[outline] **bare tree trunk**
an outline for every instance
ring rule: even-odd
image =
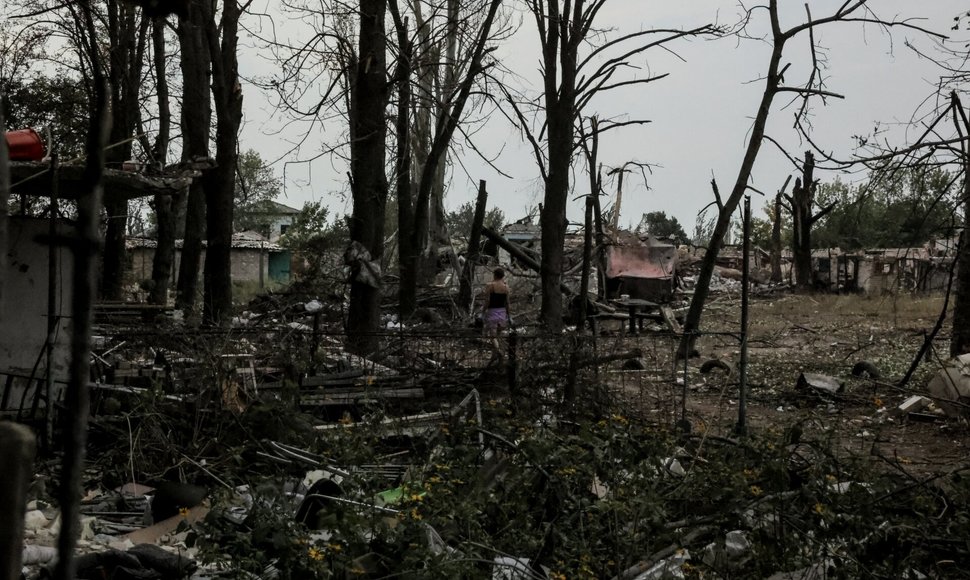
[[[395,123],[396,136],[395,169],[396,190],[398,203],[398,256],[400,281],[399,286],[399,316],[402,321],[413,312],[416,301],[417,283],[404,283],[416,278],[416,273],[409,271],[414,262],[406,258],[414,254],[412,231],[414,227],[414,215],[412,193],[412,155],[410,110],[412,103],[412,91],[411,80],[413,47],[408,35],[407,23],[401,16],[397,0],[389,0],[389,7],[394,21],[398,45],[398,54],[394,81],[398,83],[398,99]]]
[[[153,283],[149,298],[152,304],[166,304],[175,250],[175,226],[177,200],[168,195],[156,195],[154,199],[157,227],[157,242],[152,267],[152,279]],[[169,90],[166,69],[166,58],[164,28],[165,24],[161,18],[156,18],[153,23],[152,35],[153,47],[153,60],[155,71],[159,122],[158,135],[154,145],[154,161],[161,167],[166,166],[170,132],[171,114],[169,104]]]
[[[782,247],[781,236],[781,218],[783,189],[777,193],[774,202],[774,210],[772,223],[771,244],[771,274],[770,281],[773,283],[781,283],[783,278],[781,264]]]
[[[368,251],[372,260],[379,260],[383,253],[384,218],[388,191],[388,185],[384,171],[386,138],[385,110],[388,100],[388,91],[386,77],[386,38],[384,26],[387,0],[361,0],[359,5],[360,23],[358,56],[352,82],[350,121],[352,126],[351,161],[353,212],[350,222],[350,238]],[[349,336],[348,347],[351,351],[362,355],[376,351],[378,344],[376,332],[380,324],[380,287],[365,282],[358,276],[352,276],[347,328]]]
[[[183,82],[181,125],[183,137],[182,161],[186,162],[208,157],[211,114],[209,59],[208,45],[204,37],[203,0],[192,0],[189,10],[189,17],[180,19],[178,28]],[[205,230],[206,216],[204,180],[196,179],[190,187],[185,206],[184,237],[179,268],[176,307],[189,314],[194,308],[198,291],[198,283],[202,249],[202,241]]]
[[[223,0],[221,20],[217,28],[214,12],[206,12],[206,34],[212,71],[212,90],[216,116],[216,166],[206,177],[206,205],[207,245],[204,272],[204,290],[203,321],[208,324],[219,325],[228,324],[232,311],[231,260],[235,179],[238,145],[238,133],[242,117],[242,92],[238,77],[237,43],[238,39],[238,24],[241,8],[237,0]]]
[[[710,284],[723,239],[730,227],[731,219],[746,190],[749,179],[763,141],[766,125],[772,103],[780,84],[779,67],[786,39],[781,33],[777,15],[777,0],[772,0],[769,7],[774,41],[765,81],[765,87],[741,166],[730,196],[723,204],[719,203],[719,212],[708,246],[702,261],[692,300],[684,323],[684,337],[681,343],[680,352],[681,356],[689,356],[694,349],[704,307],[710,291]]]
[[[548,164],[543,205],[540,214],[541,238],[541,294],[540,321],[547,331],[558,332],[562,327],[562,300],[559,289],[561,283],[566,222],[566,208],[569,191],[569,175],[573,152],[576,114],[578,48],[584,37],[582,30],[584,23],[578,14],[560,14],[559,0],[547,0],[547,23],[541,31],[545,30],[542,46],[544,70],[544,103],[548,140]],[[582,2],[577,2],[574,11],[582,13]],[[571,3],[565,2],[565,8],[569,9]]]
[[[792,246],[796,288],[803,290],[810,290],[813,286],[811,230],[813,218],[812,211],[815,192],[817,186],[814,177],[815,160],[811,152],[806,153],[801,177],[796,179],[790,201],[792,212],[793,235]]]
[[[592,197],[587,197],[585,207],[584,234],[583,256],[580,291],[579,318],[577,327],[580,331],[585,328],[588,312],[587,312],[589,300],[588,296],[592,254],[593,204]]]
[[[150,21],[131,5],[120,0],[107,0],[109,53],[109,83],[111,94],[111,109],[113,119],[109,141],[113,147],[106,153],[106,163],[118,168],[131,157],[132,151],[131,139],[137,122],[142,67],[148,29]],[[125,246],[129,211],[127,199],[115,196],[108,190],[105,196],[107,223],[104,242],[101,290],[102,298],[109,300],[121,300],[123,296],[125,265]]]
[[[961,237],[961,241],[956,259],[956,289],[954,303],[952,332],[950,344],[950,355],[955,356],[970,353],[970,237],[970,188],[970,146],[963,145],[961,149],[964,176],[963,181],[962,201],[964,216],[964,227]],[[954,121],[958,126],[962,124],[965,135],[970,128],[964,109],[957,93],[953,91],[951,98],[954,110],[954,115],[960,114],[960,119]]]
[[[480,180],[474,215],[466,255],[466,260],[462,277],[460,282],[459,297],[459,306],[465,311],[470,311],[473,305],[474,300],[472,288],[476,268],[480,259],[481,234],[487,207],[487,190],[485,180]]]

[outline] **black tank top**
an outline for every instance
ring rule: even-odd
[[[488,308],[506,308],[508,301],[508,293],[497,293],[493,291],[489,295],[489,301]]]

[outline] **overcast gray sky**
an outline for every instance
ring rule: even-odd
[[[636,224],[644,212],[662,210],[677,217],[688,232],[692,230],[698,210],[711,201],[710,178],[715,176],[722,191],[728,191],[735,180],[764,84],[757,80],[766,69],[771,47],[764,41],[731,37],[714,40],[679,41],[670,46],[678,57],[658,49],[634,60],[645,74],[671,73],[667,79],[618,91],[595,99],[584,113],[650,119],[651,124],[620,129],[607,135],[601,144],[601,161],[608,166],[635,160],[656,165],[645,188],[640,178],[625,181],[620,224]],[[822,147],[846,158],[852,151],[853,135],[869,135],[877,124],[897,126],[887,137],[902,142],[905,138],[904,127],[920,104],[931,94],[940,71],[933,63],[919,57],[905,42],[931,52],[935,43],[920,32],[898,28],[888,33],[875,25],[840,23],[818,28],[815,39],[823,48],[827,89],[845,95],[845,100],[813,101],[813,139]],[[473,199],[478,179],[488,180],[491,204],[500,207],[511,220],[520,217],[542,200],[541,181],[530,149],[501,115],[496,115],[476,136],[476,145],[492,156],[506,178],[470,154],[453,166],[446,204],[451,208]],[[656,27],[690,28],[711,22],[731,26],[739,20],[743,8],[733,0],[609,0],[597,23],[620,34]],[[321,199],[339,213],[350,213],[345,164],[326,155],[310,164],[287,164],[284,203],[299,207],[306,201]],[[245,123],[240,147],[257,149],[265,159],[277,159],[303,135],[305,124],[284,127],[270,100],[254,87],[245,87]],[[884,19],[919,17],[921,26],[956,36],[950,41],[960,46],[968,34],[950,31],[955,16],[968,7],[963,0],[871,0],[870,7]],[[517,76],[509,81],[525,92],[538,91],[538,41],[533,20],[515,13],[511,18],[522,23],[517,33],[498,48],[497,56]],[[791,164],[767,142],[755,167],[752,185],[765,193],[777,190],[792,170]],[[795,107],[785,107],[789,100],[778,97],[767,132],[798,156],[806,147],[791,128]],[[787,85],[802,84],[809,69],[808,34],[787,45],[784,62],[793,63],[786,75]],[[333,141],[333,136],[314,128],[298,154],[283,161],[311,158]],[[273,64],[249,51],[240,58],[243,75],[269,75]],[[782,0],[782,26],[797,24],[805,18],[804,2]],[[811,0],[810,7],[816,19],[836,10],[844,0]],[[279,19],[276,27],[292,39],[306,34],[305,29]],[[749,32],[767,32],[766,12],[758,11]],[[571,203],[570,219],[580,219],[581,202]],[[579,174],[578,192],[585,193],[586,177]],[[520,0],[507,0],[507,5],[520,11]],[[765,203],[755,194],[753,202],[757,208]],[[834,174],[821,174],[823,180],[834,179]],[[275,167],[283,175],[282,160]],[[860,180],[860,174],[842,177]]]

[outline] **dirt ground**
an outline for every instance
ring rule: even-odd
[[[829,295],[761,297],[752,301],[750,313],[748,422],[754,428],[784,430],[798,424],[807,434],[831,436],[846,454],[870,457],[875,462],[902,467],[911,472],[936,472],[965,459],[970,448],[966,420],[941,417],[929,422],[915,421],[894,412],[900,403],[913,394],[925,394],[926,383],[948,357],[949,330],[946,325],[937,337],[929,362],[924,362],[905,388],[897,386],[939,316],[943,297]],[[700,374],[693,363],[688,373],[688,414],[692,422],[714,434],[728,435],[737,421],[737,371],[726,377]],[[736,333],[740,318],[739,299],[726,296],[712,303],[706,315],[705,329]],[[795,388],[800,372],[822,373],[844,382],[845,391],[835,399],[816,399]],[[718,358],[736,365],[740,351],[736,338],[714,335],[700,340],[701,359]],[[871,361],[882,375],[877,380],[853,377],[850,370],[859,361]]]

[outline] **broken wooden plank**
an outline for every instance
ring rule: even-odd
[[[660,313],[664,322],[672,332],[678,334],[682,333],[682,328],[675,315],[672,308],[668,305],[660,305]]]

